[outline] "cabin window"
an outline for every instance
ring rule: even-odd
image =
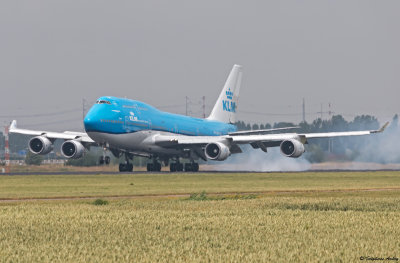
[[[111,105],[110,101],[104,100],[99,100],[95,102],[97,103],[95,104],[107,104]]]

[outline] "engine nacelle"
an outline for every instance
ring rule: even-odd
[[[214,143],[210,143],[206,145],[205,150],[205,154],[208,159],[222,161],[228,158],[230,155],[231,154],[229,149],[225,144],[218,142]]]
[[[66,141],[62,144],[61,149],[62,154],[67,158],[77,159],[83,156],[85,149],[85,147],[78,141],[73,140],[70,140]]]
[[[288,157],[297,158],[301,156],[305,151],[305,148],[303,144],[299,141],[294,139],[289,139],[291,140],[286,140],[281,143],[280,147],[282,154]]]
[[[31,138],[28,144],[29,148],[30,151],[35,154],[44,155],[50,153],[53,149],[53,145],[51,141],[46,137],[42,136],[39,136]]]

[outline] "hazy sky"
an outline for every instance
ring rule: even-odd
[[[206,113],[208,114],[219,94],[233,64],[243,64],[243,79],[239,103],[239,120],[269,123],[280,121],[301,121],[302,97],[306,100],[306,120],[311,121],[317,117],[322,103],[326,112],[331,102],[331,110],[350,120],[357,114],[370,114],[378,117],[381,122],[391,119],[395,113],[400,113],[400,1],[204,1],[148,1],[105,1],[95,0],[35,1],[1,0],[0,5],[0,123],[17,118],[21,127],[61,130],[76,130],[82,128],[82,98],[92,104],[98,97],[106,95],[125,97],[143,101],[166,110],[185,114],[185,95],[193,102],[190,109],[198,117],[201,113],[200,98],[206,95]]]

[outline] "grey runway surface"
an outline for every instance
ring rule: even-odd
[[[259,174],[266,173],[316,173],[321,173],[344,172],[368,172],[391,171],[400,171],[400,169],[382,169],[372,170],[364,169],[366,170],[359,169],[355,170],[351,169],[326,169],[322,170],[315,170],[293,171],[210,171],[188,172],[175,172],[173,173],[186,174],[199,174],[197,173],[215,174],[234,173],[238,174],[255,173]],[[168,171],[154,172],[141,171],[125,172],[117,172],[119,171],[111,172],[107,171],[103,172],[96,171],[94,172],[27,172],[5,173],[1,173],[0,176],[9,176],[22,175],[26,176],[33,175],[85,175],[108,174],[116,174],[114,175],[123,174],[133,174],[131,175],[140,174],[172,174]]]

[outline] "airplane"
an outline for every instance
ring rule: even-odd
[[[119,164],[119,172],[132,172],[134,166],[130,161],[136,156],[148,157],[151,161],[147,165],[147,171],[161,171],[162,164],[169,167],[171,172],[187,171],[198,172],[199,168],[198,159],[224,161],[232,154],[242,153],[241,145],[249,144],[255,149],[260,149],[266,153],[269,147],[280,147],[281,152],[285,157],[298,158],[305,152],[304,144],[308,143],[308,139],[368,135],[383,132],[388,123],[378,130],[314,133],[276,133],[275,131],[289,130],[295,127],[259,130],[238,131],[235,125],[239,94],[242,76],[242,66],[234,65],[218,98],[209,116],[204,119],[165,112],[143,102],[128,99],[107,96],[99,98],[84,117],[84,127],[86,132],[54,132],[31,130],[17,128],[16,120],[12,121],[9,132],[34,136],[28,143],[29,148],[32,153],[44,155],[52,152],[54,141],[58,139],[64,140],[60,152],[67,158],[80,159],[91,146],[100,146],[110,151],[117,158],[125,156],[125,162]],[[182,164],[179,159],[189,159],[188,163]]]

